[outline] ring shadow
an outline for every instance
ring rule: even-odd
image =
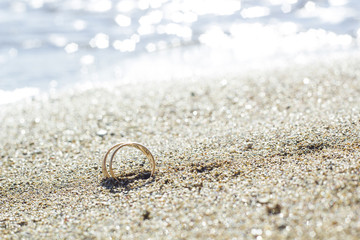
[[[151,183],[155,180],[155,176],[151,176],[151,172],[149,171],[144,171],[142,172],[133,172],[122,175],[115,178],[109,177],[111,178],[103,178],[101,181],[101,186],[106,187],[104,188],[109,189],[111,193],[115,193],[120,191],[116,191],[113,189],[124,188],[124,190],[137,189],[145,186]],[[144,183],[131,188],[128,186],[136,181],[143,180],[147,180],[145,179],[150,179],[149,181],[145,181]]]

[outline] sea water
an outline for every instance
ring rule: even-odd
[[[311,56],[325,56],[335,52],[356,51],[360,43],[360,1],[352,0],[173,0],[0,0],[0,104],[12,102],[22,98],[60,89],[70,89],[77,86],[81,87],[138,81],[150,81],[160,79],[172,80],[205,74],[211,75],[229,71],[240,71],[250,66],[259,65],[264,66],[276,63],[283,64],[288,61],[299,62]]]

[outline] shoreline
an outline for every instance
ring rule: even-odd
[[[360,73],[357,69],[360,63],[360,56],[300,66],[295,65],[280,69],[249,72],[240,76],[234,75],[185,81],[144,83],[137,87],[133,84],[108,88],[96,88],[74,93],[63,93],[55,97],[5,106],[0,116],[2,124],[0,136],[0,234],[6,238],[81,238],[102,239],[106,238],[201,239],[208,237],[218,239],[231,238],[300,239],[317,238],[321,239],[338,238],[356,239],[360,232],[360,162]],[[157,171],[154,178],[125,181],[120,184],[102,178],[100,160],[112,145],[122,141],[135,141],[145,145],[153,154],[157,163]],[[120,166],[127,172],[134,172],[128,160]]]

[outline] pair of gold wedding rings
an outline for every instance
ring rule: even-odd
[[[113,170],[113,161],[116,154],[120,149],[127,146],[129,147],[133,147],[140,150],[143,154],[145,154],[149,161],[150,161],[151,171],[151,176],[153,176],[155,172],[155,161],[153,156],[149,150],[144,146],[138,143],[132,142],[129,142],[125,143],[120,143],[115,145],[108,150],[104,157],[102,164],[102,168],[103,174],[106,178],[110,178],[111,177],[115,179],[116,179],[116,177]],[[112,152],[109,163],[109,172],[107,169],[107,159],[111,152]]]

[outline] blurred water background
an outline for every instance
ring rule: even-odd
[[[263,67],[291,62],[300,63],[311,57],[316,58],[339,52],[353,52],[359,50],[360,40],[360,1],[355,0],[171,0],[0,0],[0,104],[12,102],[24,97],[31,96],[44,92],[113,83],[125,83],[133,81],[146,81],[166,79],[179,81],[190,76],[212,75],[224,72],[239,71],[258,66]]]

